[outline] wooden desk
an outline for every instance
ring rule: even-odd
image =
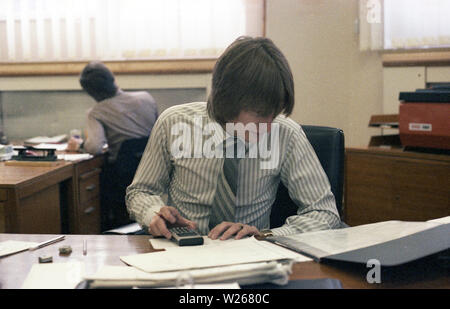
[[[345,187],[344,210],[345,222],[351,226],[390,220],[419,221],[424,221],[450,215],[450,156],[410,152],[405,152],[401,150],[391,150],[376,148],[347,148],[345,163]]]
[[[68,162],[62,161],[59,165],[46,167],[18,166],[5,166],[5,162],[0,162],[0,232],[15,233],[70,233],[91,234],[100,233],[100,219],[99,176],[104,159],[102,155],[92,159],[75,162]]]
[[[93,273],[103,265],[126,265],[120,261],[119,256],[150,252],[154,251],[149,242],[150,236],[142,235],[124,236],[120,235],[67,235],[64,241],[33,251],[28,251],[5,257],[0,259],[0,288],[20,288],[33,264],[38,263],[38,257],[44,255],[53,255],[53,262],[68,262],[74,260],[84,262],[86,273]],[[363,266],[357,266],[349,264],[326,265],[313,262],[307,262],[295,264],[290,279],[308,279],[331,278],[340,279],[344,288],[450,288],[449,270],[444,268],[434,256],[386,272],[382,271],[380,284],[369,284],[366,280],[368,269]],[[57,235],[50,235],[0,234],[0,241],[15,240],[41,242]],[[63,245],[70,245],[74,251],[69,257],[59,256],[58,248]],[[85,257],[82,252],[83,242],[86,238],[88,250]]]
[[[60,183],[73,178],[73,163],[63,162],[59,165],[46,167],[16,166],[5,166],[5,162],[0,162],[0,231],[5,232],[34,233],[62,233],[61,223],[60,190]]]

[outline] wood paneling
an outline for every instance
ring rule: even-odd
[[[217,59],[190,59],[188,60],[164,60],[120,61],[104,61],[105,65],[115,74],[171,74],[194,73],[211,73]],[[0,63],[0,76],[30,76],[53,75],[79,75],[88,62],[62,62],[44,63]]]
[[[345,199],[345,222],[351,226],[389,220],[422,221],[450,215],[450,156],[413,153],[406,153],[399,150],[356,149],[351,148],[346,150]]]
[[[440,51],[428,51],[412,52],[390,53],[386,53],[382,55],[382,62],[383,66],[387,67],[394,66],[419,66],[424,65],[428,66],[433,65],[450,65],[450,50],[442,50]]]

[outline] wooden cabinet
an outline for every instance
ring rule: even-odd
[[[74,203],[69,210],[69,219],[70,233],[79,234],[100,234],[101,230],[100,222],[101,218],[100,207],[100,174],[102,170],[103,162],[103,156],[99,156],[89,160],[80,162],[75,164],[74,173],[74,185],[73,189],[74,199],[73,197]]]
[[[374,148],[369,149],[347,148],[346,152],[345,183],[345,205],[344,210],[345,222],[351,226],[388,220],[422,221],[450,215],[450,156],[426,154]]]

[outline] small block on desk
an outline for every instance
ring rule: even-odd
[[[59,248],[59,253],[62,255],[70,255],[72,252],[72,248],[69,246],[63,246]]]
[[[40,256],[39,259],[39,263],[52,263],[53,261],[53,260],[52,256]]]

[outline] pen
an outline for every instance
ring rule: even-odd
[[[64,239],[65,237],[66,236],[62,235],[55,238],[51,239],[47,241],[42,242],[37,245],[33,247],[30,247],[29,250],[32,251],[43,247],[60,241]]]
[[[86,255],[87,253],[87,240],[84,240],[83,243],[83,255]]]

